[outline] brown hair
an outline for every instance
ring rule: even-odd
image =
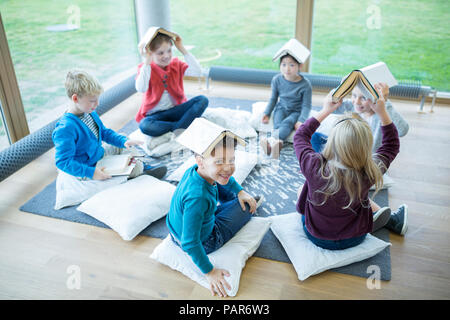
[[[173,44],[172,39],[171,37],[165,34],[159,33],[158,33],[154,39],[147,45],[147,49],[151,51],[155,51],[156,50],[165,42],[170,43],[171,45]]]

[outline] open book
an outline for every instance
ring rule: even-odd
[[[145,54],[145,48],[147,48],[147,50],[150,43],[157,35],[159,33],[165,34],[169,36],[175,40],[177,36],[178,35],[165,29],[161,27],[155,26],[151,27],[150,27],[140,41],[138,46],[141,50],[141,55]]]
[[[292,38],[280,49],[279,49],[275,55],[274,54],[273,61],[274,61],[283,56],[286,54],[290,55],[300,63],[304,63],[308,58],[310,54],[310,50],[309,50],[300,42],[296,39]]]
[[[218,125],[203,118],[196,118],[191,124],[176,140],[176,141],[194,152],[203,156],[209,155],[215,146],[227,135],[237,140],[239,144],[245,146],[246,142],[243,139],[232,132]]]
[[[136,165],[133,161],[132,154],[123,154],[119,155],[107,155],[97,162],[97,168],[105,167],[104,172],[112,176],[129,175],[135,166]]]
[[[344,78],[341,83],[335,91],[332,96],[333,101],[336,102],[351,92],[356,85],[362,92],[364,96],[374,102],[379,98],[378,94],[373,86],[374,84],[384,82],[390,87],[397,85],[398,83],[384,62],[378,62],[378,63],[362,68],[358,70],[354,70]]]

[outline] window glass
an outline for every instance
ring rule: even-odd
[[[67,71],[73,68],[83,69],[98,78],[105,89],[124,73],[130,74],[136,71],[136,66],[140,61],[137,49],[137,34],[135,24],[134,1],[130,0],[115,1],[101,0],[94,1],[86,0],[22,0],[20,1],[0,1],[0,8],[12,58],[27,118],[31,132],[35,131],[58,117],[65,111],[68,98],[65,93],[64,84]]]
[[[214,65],[278,70],[277,62],[272,62],[272,57],[281,46],[295,35],[296,1],[288,0],[269,0],[247,1],[233,0],[221,1],[199,0],[178,0],[170,2],[171,14],[170,18],[172,31],[180,34],[186,47],[199,61],[203,68]],[[174,49],[174,54],[179,54]]]
[[[363,0],[359,1],[345,0],[336,1],[330,0],[314,1],[314,7],[311,62],[310,67],[310,73],[337,75],[342,76],[353,70],[381,61],[385,62],[397,80],[421,80],[423,85],[431,86],[442,91],[450,91],[449,72],[450,58],[450,29],[448,25],[450,18],[450,2],[446,0]]]

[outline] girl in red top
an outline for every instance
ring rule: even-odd
[[[136,120],[139,124],[139,128],[144,134],[155,137],[180,128],[186,129],[196,117],[200,117],[208,105],[208,99],[203,95],[187,100],[184,93],[183,80],[183,75],[197,76],[201,76],[201,68],[195,57],[188,52],[183,45],[181,37],[177,35],[175,40],[164,34],[159,33],[145,48],[139,48],[139,51],[144,54],[145,62],[138,65],[138,75],[136,79],[136,91],[144,93],[142,104],[136,116]],[[172,44],[184,55],[186,63],[176,58],[172,58]]]

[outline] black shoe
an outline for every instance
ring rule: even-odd
[[[383,207],[373,214],[373,225],[372,232],[374,232],[382,228],[386,225],[390,218],[391,214],[391,209],[388,207]]]
[[[256,200],[256,209],[258,209],[264,201],[265,199],[263,195],[258,195],[253,198]]]
[[[158,179],[161,179],[166,175],[167,171],[167,167],[165,166],[160,166],[156,167],[152,167],[149,169],[143,171],[143,174],[152,176]]]
[[[407,218],[408,214],[407,213],[408,209],[406,204],[402,204],[395,213],[392,213],[389,220],[386,225],[386,228],[397,234],[401,235],[405,234],[408,228]]]

